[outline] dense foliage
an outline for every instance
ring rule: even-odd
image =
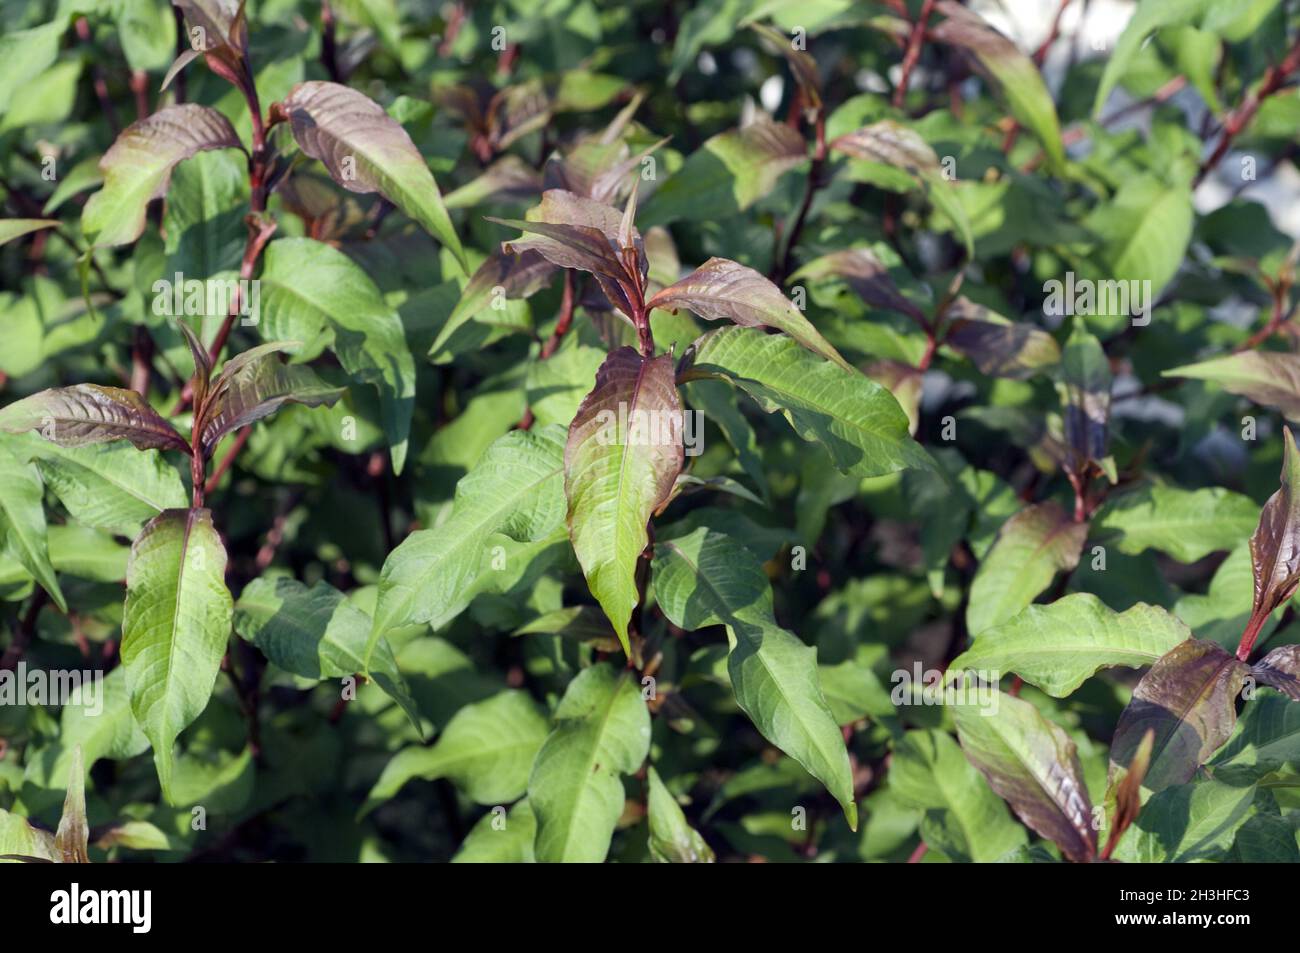
[[[0,540],[0,855],[13,860],[374,860],[1299,861],[1300,790],[1300,457],[1284,421],[1300,415],[1292,241],[1264,183],[1286,181],[1300,124],[1300,10],[1282,0],[1142,0],[1114,43],[1076,36],[1081,3],[1047,3],[1046,36],[1020,47],[990,23],[998,6],[929,0],[436,2],[405,0],[45,0],[5,6],[0,52]]]

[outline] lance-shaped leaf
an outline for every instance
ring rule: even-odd
[[[807,145],[798,130],[763,117],[746,127],[721,133],[709,139],[659,188],[648,202],[641,218],[643,226],[665,225],[680,219],[697,221],[721,219],[743,211],[771,192],[782,175],[808,160]]]
[[[1271,651],[1251,667],[1251,676],[1260,684],[1268,686],[1283,692],[1294,701],[1300,701],[1300,645],[1293,644],[1280,647]]]
[[[1028,827],[1057,844],[1068,859],[1077,862],[1091,861],[1097,851],[1096,833],[1092,825],[1092,808],[1074,743],[1060,727],[1043,717],[1031,703],[999,692],[991,705],[961,704],[951,706],[958,736],[965,754]]]
[[[1258,525],[1250,541],[1254,588],[1253,617],[1264,617],[1290,598],[1300,584],[1300,456],[1290,430],[1284,427],[1284,459],[1279,488],[1268,500],[1261,511]]]
[[[985,375],[1022,381],[1061,361],[1061,351],[1054,338],[1046,332],[1025,322],[1015,323],[963,297],[958,297],[944,314],[949,327],[944,338],[946,344],[966,357]]]
[[[448,344],[466,323],[472,320],[489,325],[497,324],[493,316],[502,306],[497,303],[501,298],[508,300],[527,298],[551,283],[557,268],[537,252],[531,251],[516,255],[495,251],[479,266],[462,290],[458,302],[429,349],[428,356],[438,364],[454,356],[448,352]],[[505,320],[501,324],[512,329],[519,327],[515,321]]]
[[[655,861],[663,863],[712,863],[716,859],[713,850],[699,833],[691,827],[675,798],[663,783],[652,765],[647,771],[647,812],[649,831],[649,853]]]
[[[765,46],[785,58],[796,81],[803,93],[807,106],[813,109],[821,109],[822,103],[817,65],[813,57],[801,48],[797,49],[791,37],[765,24],[750,22],[745,25],[761,37]]]
[[[207,509],[168,510],[147,524],[133,545],[128,565],[121,651],[133,712],[153,747],[155,763],[164,795],[172,800],[173,745],[179,733],[204,711],[212,691],[231,629],[232,598],[225,584],[226,552]]]
[[[918,133],[897,121],[885,119],[839,137],[830,144],[831,148],[857,159],[880,164],[903,171],[925,195],[931,204],[951,220],[969,256],[973,254],[973,236],[969,219],[950,178],[941,169],[938,157],[930,146]]]
[[[691,375],[716,375],[731,380],[770,413],[780,410],[802,438],[822,444],[839,470],[859,476],[878,476],[908,468],[930,469],[935,465],[927,453],[910,437],[908,417],[889,390],[858,372],[850,372],[813,354],[785,335],[769,335],[755,328],[723,327],[704,335],[696,345]]]
[[[22,455],[35,463],[45,484],[79,523],[133,539],[143,524],[164,510],[187,506],[188,497],[178,471],[157,450],[140,451],[122,442],[76,447],[64,447],[32,436],[22,442]]]
[[[1077,564],[1088,530],[1087,523],[1074,523],[1057,502],[1048,501],[1027,507],[1010,517],[1003,526],[996,541],[982,562],[972,583],[967,611],[967,627],[972,637],[978,637],[984,630],[1010,619],[1027,606],[1050,585],[1058,572],[1072,570]]]
[[[130,390],[90,384],[77,385],[45,390],[4,407],[0,412],[0,429],[14,434],[34,430],[47,440],[66,448],[123,439],[128,440],[138,449],[174,449],[189,453],[189,445],[170,423],[149,406],[139,394]]]
[[[981,17],[953,0],[939,0],[936,7],[946,18],[931,29],[932,36],[939,42],[958,47],[970,53],[984,74],[995,83],[1017,121],[1038,138],[1053,168],[1061,168],[1065,158],[1059,122],[1052,97],[1033,61],[1018,49],[1013,42],[996,31]]]
[[[976,769],[950,734],[936,730],[908,730],[894,745],[889,772],[889,786],[904,804],[924,811],[919,831],[927,846],[956,861],[992,862],[1025,845],[1027,838],[1026,830],[1013,818],[1006,805],[982,780]]]
[[[54,840],[54,845],[61,863],[88,863],[89,826],[87,822],[84,786],[85,774],[81,749],[79,745],[74,748],[62,813]]]
[[[620,775],[635,773],[648,755],[651,731],[649,712],[631,673],[603,663],[583,670],[569,685],[555,712],[555,726],[535,758],[528,784],[528,800],[538,821],[535,850],[538,862],[603,862],[626,799]]]
[[[1076,322],[1062,355],[1059,386],[1063,403],[1064,433],[1067,456],[1065,464],[1069,470],[1082,474],[1089,463],[1100,463],[1107,455],[1112,376],[1108,361],[1099,341]]]
[[[1115,789],[1114,808],[1107,850],[1112,851],[1111,845],[1119,842],[1125,832],[1138,817],[1142,806],[1141,788],[1148,770],[1154,747],[1155,733],[1153,729],[1148,729],[1139,744],[1124,776]]]
[[[286,403],[296,403],[311,407],[334,404],[345,390],[328,385],[306,366],[284,364],[275,353],[264,353],[231,369],[230,362],[214,385],[210,399],[204,405],[200,443],[201,452],[206,456],[210,455],[224,435],[275,412]]]
[[[388,762],[367,799],[362,813],[389,800],[409,781],[415,778],[430,780],[449,777],[468,798],[480,804],[493,805],[516,800],[526,791],[533,762],[549,731],[548,721],[525,691],[503,691],[483,701],[464,705],[450,720],[432,747],[416,746],[402,749]]]
[[[1248,497],[1217,487],[1191,491],[1168,485],[1148,485],[1110,499],[1094,516],[1092,523],[1098,539],[1108,543],[1114,538],[1116,547],[1123,553],[1135,555],[1152,548],[1164,552],[1185,563],[1194,562],[1213,552],[1236,548],[1256,524],[1256,504]]]
[[[1030,605],[1007,621],[981,631],[970,648],[950,663],[948,671],[977,670],[1016,674],[1054,697],[1066,697],[1100,669],[1117,666],[1140,667],[1150,665],[1192,635],[1180,620],[1160,607],[1139,603],[1118,614],[1091,593],[1074,593],[1047,605]]]
[[[26,818],[0,809],[0,863],[58,863],[60,858],[54,843],[54,837],[48,830],[32,825]]]
[[[353,193],[380,193],[451,250],[466,273],[468,267],[463,250],[441,198],[438,187],[427,164],[403,127],[375,102],[356,90],[331,82],[311,81],[299,84],[275,108],[286,114],[299,147],[308,155],[322,162],[336,183]]]
[[[624,228],[624,216],[611,207],[563,190],[553,189],[545,192],[540,205],[529,211],[527,220],[488,219],[528,233],[523,237],[502,244],[502,251],[513,254],[536,252],[555,266],[586,271],[594,275],[611,303],[630,317],[636,313],[649,267],[641,234],[629,224]]]
[[[1153,792],[1191,780],[1200,764],[1204,764],[1230,736],[1236,721],[1235,700],[1250,669],[1215,643],[1193,639],[1180,644],[1156,662],[1141,680],[1120,719],[1112,742],[1110,758],[1113,777],[1129,766],[1146,732],[1155,730],[1153,754],[1143,787]]]
[[[756,271],[731,260],[714,257],[686,277],[655,294],[647,303],[647,309],[660,308],[673,311],[685,307],[706,320],[731,320],[737,325],[749,327],[770,327],[785,332],[809,350],[852,372],[853,368],[771,281]]]
[[[1230,393],[1245,397],[1254,402],[1277,410],[1290,420],[1300,420],[1300,355],[1287,352],[1248,350],[1222,357],[1165,371],[1163,376],[1199,379],[1218,384]]]
[[[647,522],[668,498],[683,464],[682,413],[671,357],[645,358],[629,346],[613,351],[598,370],[595,386],[581,404],[569,428],[564,454],[565,486],[570,537],[590,589],[610,619],[625,651],[628,647],[628,624],[639,597],[635,577],[637,562],[648,543]]]
[[[841,805],[851,827],[856,829],[857,817],[850,766],[842,735],[818,682],[816,650],[802,643],[796,636],[777,625],[773,614],[770,584],[758,559],[740,544],[718,531],[700,527],[692,532],[657,544],[653,565],[656,601],[670,621],[688,631],[711,625],[725,625],[730,645],[727,667],[737,701],[763,735],[821,781]]]
[[[317,679],[342,678],[368,671],[365,658],[372,624],[369,616],[346,599],[343,593],[321,580],[311,587],[289,578],[258,578],[246,586],[234,608],[233,627],[240,636],[258,647],[275,666],[300,677]],[[419,731],[420,717],[387,639],[378,638],[370,659],[369,674],[379,688],[395,701]]]
[[[478,205],[527,198],[542,192],[542,175],[517,156],[507,155],[493,162],[477,178],[443,197],[446,208],[468,208]]]
[[[1167,788],[1148,798],[1137,821],[1136,828],[1123,840],[1114,858],[1127,863],[1190,863],[1223,860],[1238,832],[1253,818],[1260,817],[1257,799],[1260,790],[1253,784],[1238,784],[1209,779]]]
[[[267,247],[261,280],[262,297],[259,329],[266,339],[312,341],[327,333],[332,336],[331,346],[344,369],[354,380],[374,386],[379,391],[381,416],[395,474],[403,471],[416,389],[415,364],[409,350],[400,316],[389,306],[367,273],[344,253],[324,243],[305,238],[291,238],[274,241]]]
[[[21,459],[7,442],[0,446],[0,551],[10,553],[48,593],[63,612],[67,612],[67,604],[49,557],[46,520],[43,505],[43,485],[37,468]]]
[[[504,533],[519,541],[541,541],[561,524],[565,510],[562,479],[564,430],[559,426],[511,432],[492,443],[472,470],[458,484],[451,514],[438,526],[413,532],[384,560],[370,639],[372,645],[391,628],[441,619],[479,575],[485,548],[493,533]]]
[[[173,4],[181,10],[190,26],[202,28],[203,34],[196,39],[202,40],[201,49],[212,50],[222,46],[228,46],[241,55],[247,51],[247,27],[243,11],[244,3],[239,0],[172,0]]]
[[[230,121],[210,107],[190,103],[165,107],[127,127],[101,159],[100,168],[105,176],[103,188],[89,198],[82,212],[82,227],[89,240],[96,246],[122,245],[135,241],[143,230],[148,202],[165,195],[172,170],[179,162],[205,150],[242,147]]]
[[[46,219],[0,219],[0,246],[24,235],[43,229],[57,226],[61,224],[58,220]]]
[[[863,301],[874,307],[897,312],[909,317],[925,328],[928,322],[925,312],[902,294],[890,274],[889,268],[870,247],[857,247],[831,253],[816,259],[801,268],[791,278],[792,282],[802,279],[817,279],[832,275],[843,279]]]
[[[516,803],[508,812],[504,825],[500,824],[497,812],[487,812],[471,830],[452,859],[451,863],[535,863],[534,842],[536,835],[536,820],[528,800],[524,799]]]

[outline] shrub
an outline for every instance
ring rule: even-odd
[[[1300,457],[1284,421],[1300,411],[1293,294],[1296,247],[1249,187],[1291,163],[1300,54],[1287,4],[1143,0],[1111,50],[1082,52],[1058,3],[1031,54],[956,0],[867,4],[474,4],[91,0],[7,10],[1,79],[5,338],[0,436],[0,585],[8,643],[0,663],[0,854],[9,859],[624,861],[794,860],[1098,861],[1298,860]]]

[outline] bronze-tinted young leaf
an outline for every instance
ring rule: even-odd
[[[224,435],[275,412],[286,403],[292,402],[311,407],[334,404],[345,390],[326,384],[309,367],[283,363],[276,353],[262,353],[231,368],[229,363],[213,386],[212,394],[203,411],[199,447],[205,456],[210,455]],[[278,350],[294,342],[276,342],[274,349]]]
[[[369,97],[348,87],[329,82],[311,81],[299,84],[275,108],[282,110],[289,120],[298,146],[308,155],[322,162],[336,183],[353,193],[380,193],[418,223],[453,253],[467,273],[466,258],[428,166],[404,128]]]
[[[54,845],[62,863],[88,863],[89,824],[87,820],[84,787],[85,776],[81,745],[77,744],[74,749],[68,776],[68,784],[62,813],[54,840]]]
[[[448,345],[460,329],[473,319],[488,325],[499,323],[493,319],[499,308],[497,294],[506,300],[528,298],[551,283],[557,268],[534,250],[515,255],[498,250],[492,253],[476,270],[461,292],[459,300],[430,347],[428,355],[436,364],[449,359]],[[513,322],[503,321],[504,327],[517,327]]]
[[[850,371],[855,370],[770,280],[754,270],[729,259],[713,257],[686,277],[655,294],[647,303],[647,309],[660,308],[673,311],[685,307],[706,320],[725,319],[746,327],[770,327],[783,331],[810,350]]]
[[[904,314],[924,326],[928,323],[926,315],[919,307],[904,296],[891,277],[887,266],[871,248],[857,247],[827,254],[807,264],[792,276],[791,281],[806,278],[815,279],[832,275],[844,279],[857,295],[871,306]]]
[[[206,399],[213,367],[212,360],[206,348],[195,333],[183,319],[177,322],[190,350],[195,369],[193,379],[193,406],[201,409]]]
[[[944,342],[972,361],[981,372],[990,376],[1022,380],[1060,361],[1061,351],[1054,338],[1046,332],[1025,322],[1014,323],[964,297],[958,297],[944,314],[950,323]]]
[[[1081,474],[1090,462],[1100,463],[1107,455],[1112,376],[1108,361],[1099,341],[1076,322],[1063,353],[1060,366],[1067,468]]]
[[[1300,354],[1276,351],[1248,350],[1177,368],[1164,372],[1165,376],[1197,379],[1216,383],[1230,393],[1245,397],[1253,402],[1276,409],[1290,420],[1300,420]]]
[[[915,131],[893,120],[881,120],[835,139],[831,144],[832,148],[854,158],[880,163],[902,169],[915,176],[934,173],[939,169],[939,160],[932,147]]]
[[[1279,488],[1262,507],[1258,526],[1250,541],[1254,584],[1253,616],[1264,617],[1290,598],[1300,584],[1300,457],[1290,430],[1284,427],[1284,459]]]
[[[172,0],[173,4],[181,10],[191,29],[196,27],[204,31],[198,36],[191,36],[192,41],[197,41],[201,49],[209,51],[221,46],[228,46],[240,54],[246,53],[248,40],[246,22],[243,12],[244,3],[239,0]]]
[[[104,187],[87,201],[82,211],[82,229],[96,246],[122,245],[135,241],[143,231],[148,202],[165,195],[172,171],[179,162],[205,150],[242,147],[240,141],[226,117],[211,107],[190,103],[165,107],[127,127],[100,160],[99,166],[104,174]]]
[[[631,231],[630,251],[626,254],[620,240],[623,215],[611,207],[562,190],[547,190],[539,206],[529,211],[529,220],[488,219],[500,224],[520,229],[528,234],[522,238],[503,243],[502,250],[513,255],[534,251],[556,266],[591,272],[613,305],[630,317],[636,312],[648,270],[648,263],[640,233],[633,227]],[[629,263],[628,253],[635,263]]]
[[[36,430],[47,440],[61,446],[72,447],[121,439],[128,440],[139,449],[174,449],[189,453],[190,449],[184,438],[135,391],[91,384],[80,384],[43,391],[0,409],[0,429],[13,433]]]
[[[681,402],[675,385],[673,360],[667,355],[647,360],[631,347],[622,347],[611,353],[597,372],[595,387],[582,402],[569,429],[565,452],[565,481],[570,537],[589,586],[609,618],[626,651],[630,616],[639,599],[635,576],[637,561],[648,544],[647,521],[669,496],[683,464]]]
[[[1142,787],[1153,792],[1191,780],[1200,764],[1204,764],[1229,737],[1236,722],[1235,700],[1250,669],[1214,642],[1190,639],[1165,654],[1142,678],[1120,719],[1112,743],[1110,757],[1112,778],[1130,767],[1148,730],[1154,730],[1153,755]]]
[[[1295,701],[1300,701],[1300,644],[1290,644],[1272,650],[1251,667],[1251,675],[1258,683],[1281,691]]]
[[[1141,790],[1143,782],[1149,769],[1151,756],[1154,748],[1155,730],[1149,728],[1143,736],[1128,766],[1127,771],[1115,790],[1115,803],[1108,846],[1108,853],[1111,845],[1117,843],[1127,829],[1136,819],[1142,807]]]
[[[968,759],[980,770],[991,786],[1032,830],[1056,843],[1067,858],[1078,863],[1091,860],[1097,852],[1096,833],[1092,825],[1092,808],[1075,744],[1060,727],[1044,718],[1031,703],[993,690],[980,702],[951,706],[959,740]],[[965,687],[977,697],[983,694],[967,683]]]
[[[954,0],[939,0],[935,7],[946,17],[929,31],[939,42],[964,49],[972,55],[978,68],[994,83],[1006,101],[1015,119],[1038,138],[1052,168],[1060,168],[1065,159],[1059,121],[1052,98],[1035,63],[1009,39],[996,31],[979,15]]]
[[[663,139],[632,155],[628,145],[621,141],[604,141],[602,137],[591,137],[581,142],[562,156],[556,156],[549,160],[544,170],[545,188],[563,190],[603,203],[611,203],[622,197],[630,186],[627,181],[629,173],[638,167],[645,158],[668,142],[669,138]]]

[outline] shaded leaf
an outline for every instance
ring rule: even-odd
[[[1092,524],[1099,537],[1108,543],[1115,536],[1115,544],[1122,553],[1135,555],[1150,549],[1159,550],[1184,563],[1194,562],[1213,552],[1234,549],[1256,524],[1256,504],[1247,497],[1218,487],[1189,491],[1171,485],[1148,485],[1112,498],[1093,516]]]
[[[675,798],[663,783],[652,765],[647,772],[647,810],[649,829],[649,851],[652,858],[660,863],[711,863],[716,859],[713,850],[695,829],[691,827]]]
[[[1092,809],[1075,745],[1060,727],[1044,718],[1030,702],[997,692],[992,710],[977,704],[959,704],[951,708],[963,751],[996,791],[1031,829],[1056,843],[1067,858],[1076,862],[1090,861],[1097,853],[1097,836],[1092,824]]]
[[[14,556],[51,597],[62,612],[68,612],[68,606],[50,561],[46,521],[43,506],[44,490],[40,475],[35,466],[22,460],[9,445],[0,445],[0,549]]]
[[[1300,354],[1285,352],[1247,350],[1202,362],[1183,366],[1163,372],[1165,376],[1197,379],[1216,383],[1230,393],[1245,397],[1253,402],[1278,410],[1289,420],[1300,420]]]
[[[1054,338],[1046,332],[1025,322],[1013,323],[964,297],[958,297],[944,314],[949,323],[944,342],[970,360],[983,374],[1015,380],[1026,379],[1061,360],[1061,351]]]
[[[1261,511],[1258,525],[1250,540],[1250,548],[1254,581],[1253,616],[1258,617],[1266,616],[1292,596],[1300,584],[1300,455],[1290,430],[1284,427],[1284,460],[1279,489],[1267,501]]]
[[[1273,649],[1251,667],[1250,675],[1259,683],[1276,689],[1284,693],[1294,701],[1300,701],[1300,645],[1292,644]]]

